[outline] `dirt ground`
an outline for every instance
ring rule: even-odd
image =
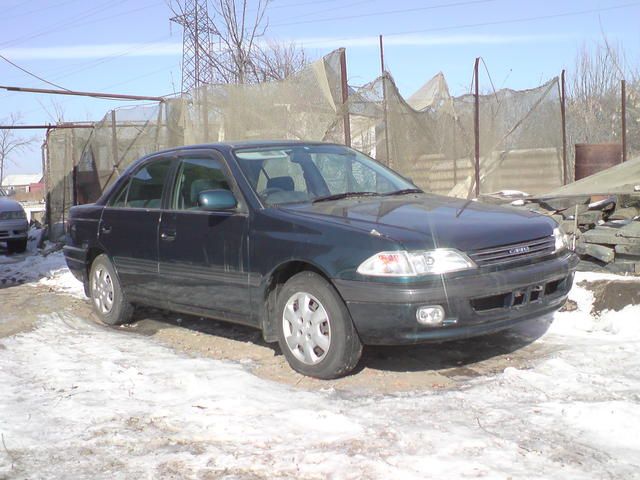
[[[459,387],[470,378],[498,373],[509,367],[527,369],[535,363],[550,357],[562,347],[533,342],[547,330],[551,317],[547,316],[526,323],[515,329],[479,338],[445,343],[397,347],[365,347],[358,369],[348,377],[332,381],[321,381],[299,375],[290,369],[277,345],[264,343],[259,331],[247,327],[148,308],[137,308],[132,324],[120,327],[101,326],[148,337],[188,355],[240,362],[257,376],[300,388],[310,390],[333,388],[345,392],[361,393],[366,392],[386,393]],[[0,302],[3,320],[0,324],[0,349],[2,338],[32,329],[39,316],[55,312],[72,314],[93,323],[99,323],[92,313],[89,301],[54,291],[45,286],[32,283],[22,283],[16,278],[17,283],[0,286]]]

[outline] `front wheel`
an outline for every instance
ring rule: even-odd
[[[279,344],[288,362],[293,369],[305,375],[322,379],[332,379],[347,375],[356,367],[362,352],[362,345],[345,304],[333,287],[321,276],[313,272],[301,272],[288,280],[278,295],[277,322]]]
[[[111,325],[120,325],[128,322],[133,312],[133,306],[127,301],[114,268],[110,260],[104,253],[96,257],[92,264],[90,274],[89,289],[94,311],[102,322]]]

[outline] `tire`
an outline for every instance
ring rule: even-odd
[[[27,239],[25,238],[26,239],[12,240],[7,241],[7,249],[9,253],[21,253],[25,252],[27,245]]]
[[[332,379],[347,375],[356,367],[362,352],[362,345],[345,304],[334,288],[321,276],[313,272],[302,272],[295,275],[287,281],[278,295],[275,319],[279,345],[290,366],[296,371],[304,375],[322,379]]]
[[[94,311],[100,320],[104,323],[110,325],[120,325],[128,322],[132,315],[134,308],[132,304],[127,301],[126,296],[122,289],[118,278],[114,268],[108,257],[104,254],[100,254],[94,260],[91,266],[89,280],[89,294]]]

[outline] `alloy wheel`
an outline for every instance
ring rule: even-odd
[[[307,365],[315,365],[324,359],[331,345],[331,332],[330,321],[327,311],[316,297],[306,292],[297,292],[291,296],[285,304],[282,319],[284,338],[289,349],[296,358]]]
[[[97,267],[93,273],[91,287],[91,291],[94,303],[99,312],[103,314],[107,314],[110,313],[113,307],[114,299],[114,286],[109,272],[104,267]]]

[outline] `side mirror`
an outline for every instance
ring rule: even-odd
[[[201,210],[210,211],[218,211],[231,210],[237,207],[237,200],[231,191],[220,189],[214,190],[206,190],[199,193],[198,198],[198,204]]]

